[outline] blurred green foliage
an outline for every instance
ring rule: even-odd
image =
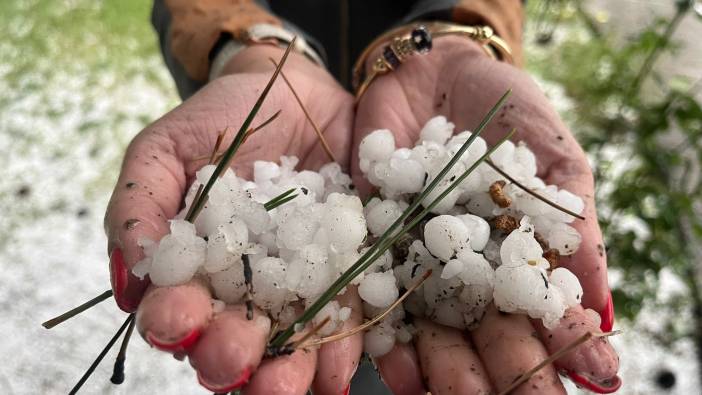
[[[591,157],[598,185],[597,195],[600,218],[606,241],[609,266],[623,274],[622,280],[613,292],[618,317],[634,319],[644,306],[663,307],[673,318],[655,338],[668,344],[682,337],[692,337],[702,346],[702,301],[700,297],[699,271],[702,243],[702,181],[699,170],[702,159],[702,109],[694,94],[700,83],[677,78],[665,78],[657,73],[655,66],[659,56],[668,56],[682,50],[671,39],[681,20],[690,10],[692,1],[677,1],[675,15],[670,18],[659,18],[622,43],[598,29],[598,25],[577,1],[531,2],[530,10],[538,28],[546,31],[537,34],[540,49],[529,66],[545,80],[561,85],[572,107],[564,116]],[[657,295],[660,271],[665,268],[672,270],[686,284],[688,293],[665,299]],[[566,31],[561,40],[553,39],[557,28]]]

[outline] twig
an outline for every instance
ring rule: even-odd
[[[498,395],[506,395],[528,380],[537,372],[545,366],[555,361],[564,355],[575,349],[577,347],[592,338],[609,337],[618,334],[620,331],[612,331],[614,332],[598,333],[588,332],[582,335],[572,342],[559,350],[528,371],[519,376],[511,385],[501,391]]]
[[[276,112],[270,117],[261,124],[259,126],[249,129],[246,134],[242,143],[246,141],[249,137],[269,124],[273,121],[281,114],[282,110],[279,110]]]
[[[419,280],[403,293],[403,295],[399,298],[383,312],[372,319],[362,324],[347,331],[316,340],[304,345],[298,346],[298,348],[302,348],[319,345],[330,342],[339,340],[353,335],[368,328],[386,317],[389,313],[403,302],[409,295],[426,281],[432,273],[432,270],[427,270]]]
[[[585,217],[563,207],[554,202],[551,201],[544,197],[527,187],[522,184],[515,179],[488,159],[485,162],[496,171],[506,178],[512,183],[529,194],[554,208],[581,220],[585,220]]]
[[[308,332],[298,340],[294,342],[291,346],[294,350],[300,348],[303,343],[322,329],[330,320],[330,316],[326,316],[323,320],[316,325]]]
[[[132,335],[135,326],[136,320],[135,319],[131,320],[131,321],[123,339],[119,352],[115,360],[115,363],[113,369],[113,374],[110,380],[112,383],[118,385],[124,383],[125,373],[125,368],[126,354],[130,339]]]
[[[252,272],[248,255],[244,254],[242,256],[243,267],[243,271],[246,289],[245,295],[244,296],[246,308],[247,309],[246,316],[247,320],[252,320],[254,315],[253,306],[253,296],[252,298],[253,291],[252,276]]]
[[[92,374],[104,357],[114,344],[126,328],[134,318],[134,314],[132,312],[126,319],[122,325],[108,343],[103,349],[75,386],[71,390],[68,395],[73,395],[77,393],[83,385]]]
[[[42,322],[42,326],[47,329],[50,329],[57,325],[62,323],[67,320],[75,316],[109,298],[113,295],[112,290],[108,290],[86,302],[62,314],[43,323]]]
[[[312,126],[320,141],[325,152],[329,158],[333,162],[337,162],[323,134],[319,128],[310,115],[296,91],[284,73],[281,70],[281,75],[283,79],[291,91],[297,102],[301,108],[308,121]],[[273,63],[274,66],[278,67],[278,64],[271,58],[268,59]]]

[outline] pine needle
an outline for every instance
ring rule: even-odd
[[[42,322],[42,326],[47,329],[50,329],[57,325],[62,323],[75,316],[83,312],[105,300],[111,297],[113,294],[112,290],[108,290],[86,302],[62,314],[43,323]]]
[[[451,185],[420,213],[414,217],[412,221],[393,236],[397,228],[420,206],[422,202],[438,185],[472,143],[480,134],[511,94],[511,90],[508,90],[491,109],[472,135],[461,147],[433,180],[402,214],[380,237],[369,250],[365,253],[345,272],[292,324],[284,331],[279,334],[271,343],[271,347],[281,347],[294,333],[294,325],[308,322],[333,298],[351,281],[368,267],[386,250],[396,241],[426,216],[426,214],[462,182],[470,173],[476,169],[481,162],[489,158],[490,154],[514,134],[514,129],[505,136],[459,177]]]
[[[276,112],[270,117],[261,124],[259,126],[249,129],[246,134],[242,143],[246,141],[249,137],[269,124],[273,121],[281,114],[282,110],[279,110]]]
[[[330,316],[326,316],[323,320],[316,325],[308,332],[302,337],[298,340],[293,343],[292,346],[293,349],[297,349],[301,347],[299,346],[311,337],[317,333],[330,321]]]
[[[234,139],[223,155],[221,160],[215,169],[212,175],[204,187],[201,195],[199,199],[193,202],[191,214],[184,219],[192,223],[206,202],[208,197],[209,192],[220,175],[225,171],[234,155],[242,144],[247,134],[249,128],[253,120],[257,114],[280,72],[287,59],[290,52],[295,44],[296,38],[295,36],[289,44],[279,63],[265,88],[263,90],[253,107],[241,126]]]
[[[91,375],[114,344],[130,323],[130,322],[134,320],[134,313],[131,313],[126,319],[116,333],[110,340],[100,353],[75,386],[71,390],[68,395],[73,395],[77,393]]]
[[[301,108],[305,116],[308,121],[312,126],[325,152],[329,158],[333,162],[337,162],[333,154],[331,149],[326,140],[322,132],[312,118],[306,108],[290,81],[287,78],[285,74],[281,70],[281,75],[283,79],[291,91],[298,104]],[[278,64],[271,58],[268,59],[273,63],[274,66],[278,67]]]
[[[581,220],[585,220],[584,216],[577,214],[569,210],[546,198],[522,184],[507,173],[496,165],[490,160],[486,160],[486,163],[496,171],[506,178],[512,183],[529,194],[554,208],[572,216]]]
[[[131,321],[123,339],[120,349],[115,361],[113,368],[113,374],[110,380],[112,383],[118,385],[124,383],[125,373],[125,368],[126,354],[130,339],[132,335],[135,326],[136,320],[134,319]]]
[[[298,196],[297,194],[293,195],[292,194],[297,188],[291,188],[285,192],[273,198],[264,204],[264,208],[268,211],[270,211],[293,199]]]
[[[386,317],[389,313],[403,302],[409,295],[426,281],[432,273],[432,270],[427,270],[419,280],[403,293],[403,295],[399,298],[384,311],[372,319],[364,323],[345,332],[340,333],[319,339],[297,347],[298,348],[305,348],[307,347],[321,345],[328,342],[337,341],[353,335],[368,328]]]
[[[559,350],[528,371],[519,376],[511,385],[501,391],[498,395],[506,395],[531,378],[536,373],[544,367],[558,359],[592,338],[596,338],[607,337],[619,334],[619,331],[612,331],[614,332],[600,333],[587,332]]]

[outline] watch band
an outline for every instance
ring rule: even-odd
[[[255,43],[273,43],[285,48],[296,35],[288,30],[276,25],[266,24],[256,24],[249,27],[246,32],[245,37],[242,41],[231,38],[226,42],[212,60],[210,67],[209,80],[212,80],[220,76],[223,69],[229,60],[248,45]],[[295,43],[294,50],[308,57],[308,58],[322,67],[325,67],[322,59],[303,37],[297,36]]]

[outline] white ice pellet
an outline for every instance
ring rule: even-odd
[[[395,341],[395,330],[390,326],[382,324],[374,326],[364,334],[364,350],[372,357],[379,357],[386,354],[393,348]]]
[[[346,207],[330,207],[325,214],[322,222],[329,244],[330,249],[335,252],[343,253],[357,249],[359,245],[363,242],[367,234],[366,222],[362,213]]]
[[[252,273],[252,294],[254,303],[264,310],[276,313],[281,309],[286,300],[286,297],[289,292],[285,285],[286,273],[287,264],[282,259],[274,257],[266,257],[251,265]]]
[[[529,218],[525,216],[520,223],[520,227],[509,234],[504,240],[500,249],[501,266],[512,267],[510,268],[526,265],[536,266],[544,268],[549,268],[548,262],[542,257],[543,249],[534,237],[534,232],[533,225],[529,222]]]
[[[440,301],[437,303],[431,316],[432,320],[442,325],[464,330],[465,326],[463,315],[466,305],[454,297],[451,297]]]
[[[361,164],[361,170],[367,171],[367,167],[371,162],[384,161],[389,159],[395,149],[395,142],[393,133],[386,129],[381,129],[372,132],[363,139],[359,145],[359,156]]]
[[[601,317],[599,313],[592,309],[587,309],[583,310],[588,317],[593,323],[593,327],[599,328],[601,325]]]
[[[246,291],[245,278],[244,280],[243,266],[241,262],[239,262],[222,271],[209,274],[210,283],[214,290],[214,293],[217,298],[227,303],[231,304],[239,302],[242,298]]]
[[[549,281],[560,290],[568,307],[572,307],[581,303],[583,291],[578,279],[572,272],[565,268],[560,267],[553,270],[549,278]]]
[[[550,248],[556,248],[560,255],[565,255],[563,256],[571,255],[577,251],[581,242],[581,236],[577,230],[567,224],[561,223],[554,223],[546,237],[546,239]]]
[[[358,292],[361,299],[375,307],[383,308],[391,305],[399,297],[399,292],[396,284],[396,280],[392,270],[384,272],[366,274],[363,280],[358,287]]]
[[[340,304],[336,301],[332,301],[323,306],[322,308],[315,316],[312,321],[313,325],[317,326],[319,324],[326,318],[329,318],[328,322],[323,326],[319,329],[317,333],[322,336],[327,336],[332,334],[337,328],[341,320],[339,316],[340,314]]]
[[[301,297],[307,299],[315,297],[319,295],[327,289],[335,277],[332,276],[334,272],[328,262],[328,254],[325,247],[315,244],[310,244],[302,248],[299,252],[299,257],[291,261],[287,268],[286,281],[287,287],[291,290],[296,292]]]
[[[464,222],[454,216],[446,215],[440,215],[429,220],[424,227],[424,237],[427,249],[435,256],[443,261],[447,262],[460,250],[468,246],[470,233]]]
[[[158,286],[169,286],[183,284],[191,279],[200,267],[204,264],[206,256],[206,241],[195,234],[195,227],[191,223],[181,220],[172,220],[170,226],[172,232],[162,238],[153,256],[149,272],[152,283]]]
[[[432,141],[441,144],[445,144],[446,142],[453,133],[454,128],[454,124],[450,122],[443,116],[437,116],[430,119],[420,131],[420,141]]]
[[[352,312],[351,308],[347,307],[341,307],[339,310],[339,320],[342,321],[347,321],[350,316]]]
[[[482,192],[471,196],[467,204],[468,211],[472,214],[485,218],[492,217],[498,207],[492,200],[488,192]]]
[[[490,236],[490,226],[486,220],[478,216],[470,214],[456,216],[467,226],[469,233],[469,237],[471,248],[475,251],[481,251],[485,248]]]
[[[214,314],[222,313],[221,312],[225,310],[226,305],[224,301],[217,299],[212,299],[212,310]]]

